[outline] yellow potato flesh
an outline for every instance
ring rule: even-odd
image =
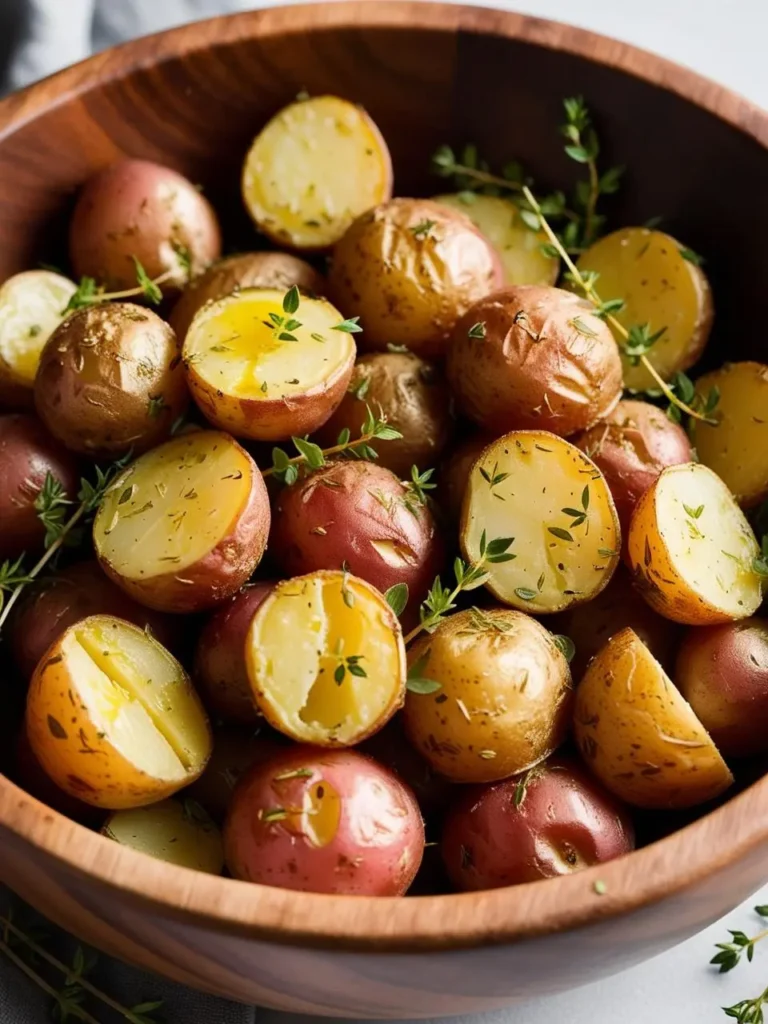
[[[677,371],[687,369],[695,362],[705,342],[711,318],[711,299],[708,285],[702,271],[683,256],[680,244],[664,233],[643,228],[626,228],[603,237],[578,259],[578,269],[597,272],[600,276],[596,286],[602,300],[621,298],[626,305],[615,316],[626,327],[648,323],[652,333],[666,329],[647,355],[651,363],[666,381]],[[643,365],[633,366],[624,358],[624,382],[626,388],[641,390],[656,386],[652,376]],[[624,350],[624,339],[617,334],[619,349]]]
[[[559,259],[544,255],[540,247],[548,240],[543,232],[531,231],[522,221],[518,207],[511,201],[500,197],[479,195],[471,192],[436,196],[434,201],[458,210],[470,218],[478,229],[496,249],[503,265],[505,285],[530,284],[554,285],[559,272]]]
[[[461,542],[465,557],[472,562],[480,561],[483,532],[488,543],[498,538],[515,538],[506,552],[515,556],[512,560],[486,566],[489,590],[507,604],[533,614],[558,611],[591,598],[607,584],[618,563],[621,540],[617,517],[610,493],[601,473],[581,451],[566,441],[547,432],[519,431],[507,434],[489,446],[472,469],[465,494],[462,519]]]
[[[64,277],[51,271],[39,270],[20,273],[7,280],[0,288],[0,367],[4,366],[16,382],[32,387],[43,347],[53,331],[63,320],[63,311],[76,289],[76,284]]]
[[[333,244],[344,232],[355,217],[388,198],[391,185],[391,164],[389,154],[380,135],[366,114],[354,104],[332,96],[319,96],[287,107],[274,117],[256,138],[244,164],[242,183],[245,202],[256,224],[267,233],[300,248],[321,248]]]
[[[131,579],[146,579],[171,573],[181,574],[213,550],[228,533],[248,499],[251,489],[252,462],[241,448],[227,435],[211,431],[197,431],[172,440],[137,459],[118,479],[105,498],[94,523],[94,537],[98,552],[121,576]]]
[[[193,802],[168,799],[151,806],[119,811],[110,816],[102,829],[102,834],[122,845],[176,865],[214,874],[220,874],[224,865],[223,844],[220,831],[200,807]]]
[[[246,646],[248,672],[257,705],[273,726],[299,741],[343,746],[357,741],[385,722],[403,700],[405,671],[404,650],[399,626],[382,596],[362,581],[339,572],[322,572],[281,583],[259,609],[253,621]],[[358,676],[349,670],[348,657],[355,658],[366,676]],[[342,681],[337,680],[341,665],[345,668]]]

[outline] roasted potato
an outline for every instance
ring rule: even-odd
[[[638,586],[651,607],[666,617],[683,624],[705,625],[745,618],[753,614],[762,602],[761,577],[753,571],[753,563],[759,552],[757,541],[744,515],[725,484],[705,465],[691,463],[665,469],[638,503],[631,521],[628,540],[629,560]]]
[[[124,846],[175,865],[217,875],[221,875],[224,865],[223,842],[221,832],[202,807],[190,799],[167,799],[149,806],[119,810],[110,815],[101,830],[101,834]]]
[[[687,249],[667,234],[655,230],[628,227],[614,232],[598,240],[578,259],[578,270],[599,273],[597,288],[602,300],[621,299],[625,305],[615,315],[625,328],[648,323],[651,334],[664,330],[649,352],[648,359],[664,380],[669,380],[676,372],[686,370],[698,360],[707,342],[714,315],[710,286],[705,275]],[[624,386],[630,389],[642,391],[657,386],[654,378],[642,364],[634,365],[624,356]],[[623,338],[616,337],[623,352]]]
[[[347,428],[354,439],[362,434],[368,408],[403,436],[377,445],[378,464],[407,480],[414,465],[423,470],[433,467],[446,449],[453,434],[452,398],[441,369],[409,353],[389,352],[364,355],[356,363],[347,392],[335,412],[314,438],[324,448],[335,445],[341,432]]]
[[[183,347],[184,364],[194,400],[211,423],[238,436],[265,441],[283,440],[313,432],[330,417],[343,398],[355,364],[355,343],[340,313],[326,300],[295,296],[297,306],[290,303],[291,294],[268,289],[243,289],[200,309],[190,326]],[[294,311],[295,317],[286,311],[286,305]]]
[[[360,316],[364,330],[360,343],[364,350],[385,350],[389,344],[404,345],[419,356],[430,358],[446,355],[454,325],[473,303],[500,287],[503,277],[498,255],[465,215],[429,200],[401,198],[383,204],[358,217],[335,246],[329,277],[329,295],[347,317]]]
[[[278,584],[255,612],[246,641],[246,666],[257,708],[274,728],[297,741],[323,746],[353,746],[382,727],[403,703],[405,692],[405,651],[399,622],[382,595],[365,581],[344,572],[317,572]]]
[[[66,277],[47,269],[21,272],[6,280],[0,287],[0,406],[12,409],[29,409],[33,407],[33,386],[41,352],[49,336],[64,318],[64,312],[77,286]]]
[[[70,794],[92,805],[110,809],[124,809],[156,802],[189,784],[202,773],[211,752],[211,735],[207,716],[183,668],[151,635],[133,624],[110,616],[92,616],[67,629],[48,650],[33,675],[28,694],[26,712],[26,730],[33,753],[56,784]]]
[[[457,524],[460,520],[464,497],[472,468],[482,453],[495,439],[490,435],[475,434],[460,442],[450,453],[440,468],[437,502],[441,510],[446,513],[450,522]]]
[[[356,751],[322,751],[300,746],[284,752],[266,764],[256,766],[238,785],[225,827],[225,851],[227,866],[236,879],[298,890],[341,895],[403,896],[418,871],[424,848],[424,830],[418,806],[412,793],[392,772]]]
[[[630,805],[649,808],[685,808],[713,799],[733,783],[732,775],[710,737],[692,710],[647,648],[629,627],[613,636],[592,661],[576,692],[574,731],[576,742],[589,768],[608,789]]]
[[[695,445],[700,461],[720,476],[743,508],[749,508],[768,498],[768,365],[746,361],[726,364],[719,369],[703,376],[696,383],[697,392],[705,402],[712,389],[719,391],[719,401],[713,413],[717,426],[693,420]]]
[[[608,326],[594,314],[591,304],[561,289],[530,285],[510,288],[480,298],[456,324],[448,351],[446,370],[459,410],[484,430],[495,435],[515,429],[546,429],[564,437],[589,428],[607,415],[620,399],[622,386],[621,362],[618,348]]]
[[[481,610],[474,608],[445,617],[432,634],[420,637],[408,651],[409,686],[404,709],[404,725],[410,740],[436,771],[456,782],[486,782],[500,780],[535,765],[551,754],[565,738],[571,713],[571,676],[567,661],[551,634],[529,616],[507,609]]]
[[[628,814],[609,793],[603,790],[578,764],[562,760],[552,760],[519,776],[484,787],[471,787],[449,811],[442,834],[441,851],[449,876],[457,888],[464,891],[486,890],[570,874],[629,853],[634,847],[634,831]]]
[[[265,725],[261,725],[253,729],[226,727],[214,730],[212,755],[202,775],[186,789],[184,795],[198,802],[217,823],[223,823],[238,781],[252,766],[264,763],[285,749],[286,742],[283,737]]]
[[[71,314],[52,334],[42,352],[34,388],[35,404],[39,415],[53,435],[73,451],[95,457],[114,457],[130,450],[141,452],[167,438],[176,419],[186,410],[189,400],[177,340],[171,328],[155,313],[130,303],[102,303]]]
[[[542,245],[548,241],[544,232],[531,230],[523,223],[518,205],[506,198],[465,191],[454,194],[445,194],[434,197],[436,202],[458,210],[468,216],[476,227],[491,243],[498,253],[503,269],[503,284],[508,285],[555,285],[559,272],[559,258],[543,254]]]
[[[674,677],[675,683],[723,755],[727,757],[741,757],[768,753],[768,619],[751,618],[738,622],[689,630],[678,653]]]
[[[107,167],[89,180],[81,190],[70,224],[69,237],[70,259],[77,277],[90,276],[111,290],[129,289],[136,285],[136,259],[151,279],[163,277],[163,291],[182,288],[190,276],[199,273],[220,255],[221,243],[219,224],[213,208],[192,183],[173,169],[144,160],[122,159]]]
[[[486,448],[471,470],[463,507],[460,540],[465,559],[474,564],[494,554],[493,542],[508,540],[503,561],[486,563],[488,590],[504,603],[535,614],[555,612],[592,599],[607,585],[619,561],[621,542],[617,513],[608,487],[600,471],[576,446],[545,431],[516,431],[503,436]]]
[[[0,538],[0,559],[14,559],[25,553],[31,554],[42,548],[46,532],[34,504],[49,477],[63,489],[63,497],[72,502],[77,496],[79,484],[78,467],[72,455],[50,436],[40,421],[33,416],[22,414],[0,416]]]
[[[393,177],[391,159],[386,143],[372,120],[360,106],[327,94],[292,103],[273,117],[254,140],[243,167],[242,188],[244,202],[257,228],[280,244],[303,250],[323,249],[333,245],[343,234],[355,217],[391,197]]]
[[[268,496],[261,473],[250,455],[226,434],[213,431],[196,431],[176,437],[139,458],[125,469],[110,488],[95,518],[93,530],[94,547],[102,568],[126,593],[141,603],[161,611],[188,612],[210,608],[236,593],[247,582],[262,557],[268,536],[270,517]]]

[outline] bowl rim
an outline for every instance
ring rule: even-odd
[[[313,947],[400,952],[465,948],[506,943],[572,929],[639,910],[699,884],[768,841],[768,778],[760,781],[698,821],[649,846],[611,862],[569,876],[485,892],[402,898],[334,896],[298,892],[210,876],[162,862],[114,843],[47,807],[0,774],[0,827],[59,863],[73,876],[119,891],[164,917],[179,917],[228,934]],[[581,57],[615,69],[679,96],[768,147],[768,115],[753,103],[689,69],[625,43],[562,23],[505,11],[447,3],[380,0],[374,4],[340,0],[334,3],[285,6],[216,17],[138,39],[95,55],[0,101],[0,143],[27,123],[105,82],[123,78],[138,69],[223,44],[249,39],[343,28],[375,28],[494,35]]]

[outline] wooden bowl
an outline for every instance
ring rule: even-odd
[[[272,113],[303,89],[351,97],[368,107],[392,149],[399,194],[431,194],[440,184],[429,178],[429,156],[439,143],[475,141],[492,163],[519,157],[539,182],[562,187],[573,178],[558,132],[562,97],[582,93],[595,113],[608,165],[627,165],[626,185],[610,209],[615,224],[634,224],[664,214],[666,229],[706,256],[718,307],[720,359],[765,351],[761,315],[768,312],[763,266],[768,260],[768,204],[760,201],[768,171],[768,116],[730,92],[675,65],[617,42],[550,22],[489,10],[389,0],[271,9],[191,25],[108,51],[0,103],[0,278],[33,265],[61,236],[77,185],[123,154],[167,162],[206,186],[235,245],[252,237],[238,194],[239,167],[252,136]],[[122,848],[55,813],[0,776],[0,878],[47,915],[102,950],[196,987],[240,1000],[325,1015],[397,1018],[487,1010],[513,1000],[563,990],[619,971],[674,945],[731,909],[764,882],[768,863],[768,780],[763,780],[686,829],[606,866],[556,880],[478,894],[403,899],[339,898],[261,887],[177,869]]]

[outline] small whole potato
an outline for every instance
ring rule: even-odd
[[[302,746],[290,748],[265,764],[255,766],[238,786],[225,825],[225,855],[228,868],[237,879],[296,890],[340,895],[403,896],[418,871],[424,851],[424,828],[417,802],[409,789],[395,774],[356,751],[324,751]]]
[[[676,684],[723,755],[727,757],[739,757],[768,753],[768,619],[752,618],[743,621],[689,630],[678,653],[674,678]]]
[[[73,313],[52,334],[43,351],[35,382],[35,403],[39,415],[53,435],[73,451],[97,458],[111,458],[132,450],[140,453],[167,438],[176,419],[186,410],[189,400],[179,346],[173,330],[155,313],[130,303],[101,303]]]
[[[360,337],[360,347],[369,350],[385,350],[389,344],[405,345],[416,354],[430,359],[445,355],[454,324],[473,303],[502,285],[503,273],[498,254],[464,214],[426,199],[395,198],[359,216],[335,245],[329,277],[329,290],[333,300],[347,317],[360,316],[364,332]]]
[[[71,501],[75,500],[79,485],[78,467],[72,455],[53,438],[37,418],[23,414],[0,415],[0,480],[0,559],[14,559],[25,553],[31,554],[42,548],[46,532],[34,505],[49,474],[63,489],[64,497]]]
[[[445,450],[453,433],[452,399],[442,371],[435,366],[409,353],[387,352],[362,356],[356,363],[346,395],[332,416],[317,434],[316,440],[323,448],[335,445],[342,430],[348,429],[353,439],[361,435],[369,407],[377,417],[402,434],[401,438],[377,445],[378,463],[404,479],[409,478],[414,465],[423,470],[434,466]]]
[[[482,453],[494,439],[491,435],[476,434],[459,443],[451,452],[440,468],[438,499],[439,507],[447,513],[450,521],[456,523],[460,520],[464,498],[469,481],[472,468]]]
[[[489,786],[470,788],[450,810],[442,833],[441,851],[449,876],[458,889],[465,891],[487,890],[570,874],[629,853],[634,847],[634,830],[629,816],[611,794],[604,790],[576,763],[554,759],[522,775]]]
[[[143,160],[123,159],[107,167],[89,180],[81,190],[70,224],[69,239],[70,258],[77,277],[90,276],[110,290],[128,289],[136,285],[135,259],[139,260],[150,278],[165,277],[163,289],[181,288],[191,274],[197,274],[220,255],[221,243],[219,224],[213,208],[190,181],[171,168]]]
[[[541,429],[566,437],[592,426],[610,412],[622,396],[622,371],[619,350],[608,325],[594,314],[592,304],[562,289],[534,285],[511,287],[479,299],[455,326],[448,351],[447,374],[460,411],[483,429],[496,435],[516,429]]]
[[[572,701],[571,676],[566,659],[550,633],[526,614],[502,608],[484,611],[474,608],[444,618],[432,634],[420,637],[408,651],[409,687],[403,713],[407,736],[434,769],[455,782],[494,782],[525,770],[545,759],[563,742],[569,725]]]

